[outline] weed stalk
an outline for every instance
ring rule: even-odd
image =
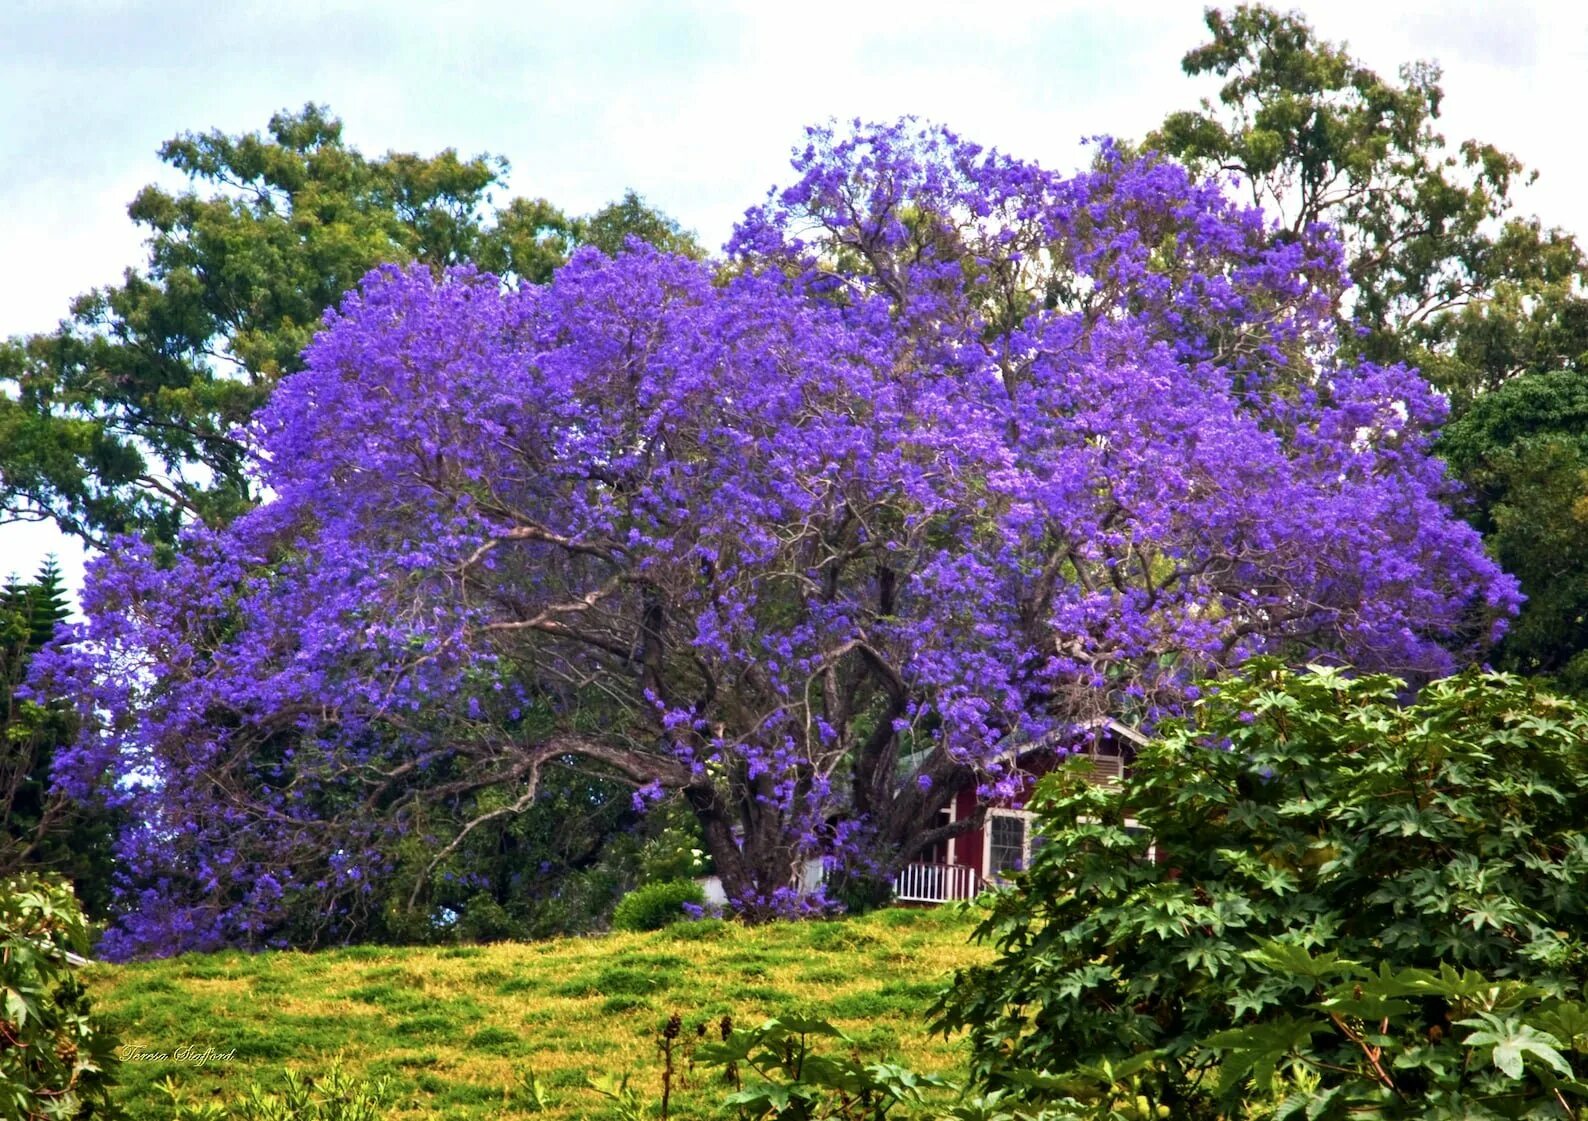
[[[663,1029],[660,1047],[663,1057],[661,1113],[661,1121],[668,1121],[670,1099],[675,1071],[674,1060],[674,1045],[681,1032],[682,1023],[680,1013],[674,1012],[667,1021]]]

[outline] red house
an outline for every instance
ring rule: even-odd
[[[902,869],[893,881],[894,902],[910,905],[936,904],[973,898],[985,888],[1001,883],[1004,873],[1026,867],[1031,859],[1033,842],[1032,814],[1017,801],[988,805],[982,826],[941,842]],[[1096,733],[1090,746],[1082,753],[1090,762],[1093,780],[1104,785],[1122,782],[1135,748],[1148,742],[1138,731],[1107,717],[1087,725]],[[944,824],[974,816],[980,803],[974,785],[961,790],[951,804],[942,811]],[[800,887],[814,891],[826,878],[822,861],[810,859],[804,866]],[[718,876],[698,878],[709,904],[724,905],[727,900]]]
[[[1000,882],[1003,873],[1028,866],[1033,846],[1032,814],[1017,803],[1000,803],[987,806],[982,826],[935,845],[932,850],[904,867],[893,882],[895,900],[900,903],[929,904],[972,898],[986,886]],[[1094,781],[1105,784],[1122,782],[1132,749],[1147,742],[1138,732],[1109,718],[1095,722],[1096,736],[1084,755],[1090,762]],[[975,787],[966,787],[943,812],[945,824],[975,815],[979,804]]]

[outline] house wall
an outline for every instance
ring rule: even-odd
[[[980,878],[984,873],[985,829],[976,829],[959,835],[953,839],[952,863],[972,867]],[[963,820],[974,816],[977,810],[976,792],[973,785],[959,791],[956,797],[955,820]]]
[[[824,863],[819,859],[805,860],[797,887],[802,892],[814,892],[824,881]],[[694,882],[701,886],[707,905],[724,906],[729,902],[719,876],[713,875],[695,878]]]
[[[954,839],[950,863],[972,867],[980,878],[986,878],[986,827],[962,834]],[[991,808],[1022,809],[1037,779],[1058,765],[1059,758],[1033,760],[1023,774],[1024,788],[1020,795],[1008,800],[992,803]],[[1123,745],[1113,736],[1101,736],[1091,749],[1105,764],[1111,759],[1128,759],[1128,745]],[[973,785],[959,791],[955,801],[954,819],[962,820],[976,816],[979,802]],[[1117,782],[1117,764],[1115,769],[1099,768],[1093,782]]]
[[[986,824],[981,828],[962,834],[954,839],[951,863],[973,867],[980,878],[986,877]],[[1024,789],[1020,795],[1010,800],[991,803],[994,808],[1022,808],[1036,779],[1054,765],[1052,761],[1038,760],[1025,776]],[[961,790],[955,798],[955,819],[961,820],[975,816],[979,803],[974,785]]]

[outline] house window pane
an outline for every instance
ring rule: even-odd
[[[998,814],[990,816],[990,875],[1022,869],[1025,863],[1026,822],[1022,817],[1004,814]]]

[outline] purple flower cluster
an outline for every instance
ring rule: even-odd
[[[1517,589],[1441,502],[1448,487],[1427,446],[1443,405],[1412,370],[1338,366],[1329,322],[1342,283],[1339,250],[1324,230],[1291,240],[1174,165],[1100,147],[1093,170],[1068,178],[905,122],[810,134],[793,185],[747,215],[719,268],[637,247],[617,260],[582,252],[545,288],[510,292],[476,272],[381,269],[348,297],[250,430],[268,502],[223,531],[193,530],[172,566],[134,542],[92,568],[84,625],[37,661],[41,688],[73,690],[88,720],[56,779],[75,794],[120,799],[142,820],[121,842],[127,884],[114,952],[155,953],[286,938],[307,897],[334,922],[368,904],[391,844],[425,801],[490,788],[531,793],[541,763],[578,754],[634,784],[636,805],[682,791],[732,900],[750,916],[822,910],[795,887],[809,859],[886,875],[967,784],[1015,791],[1020,763],[1103,713],[1151,723],[1207,672],[1262,652],[1429,676],[1478,654],[1517,607]]]

